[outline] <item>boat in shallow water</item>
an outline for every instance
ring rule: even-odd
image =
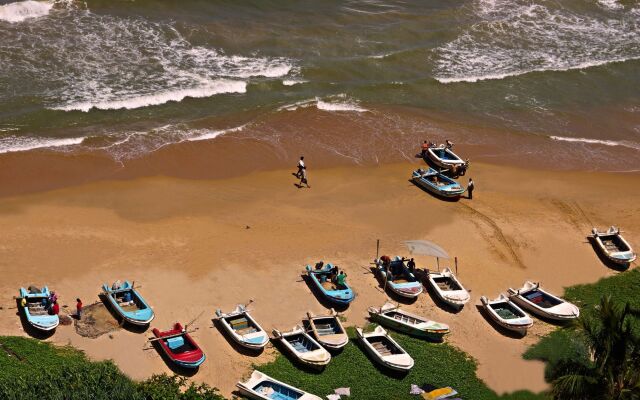
[[[413,272],[410,271],[401,258],[396,256],[390,263],[388,269],[380,258],[375,260],[376,270],[381,280],[385,281],[385,285],[394,293],[401,297],[410,299],[418,297],[423,290],[422,284],[416,277]]]
[[[128,280],[123,283],[117,282],[112,285],[103,284],[102,289],[105,296],[112,308],[124,321],[137,326],[146,326],[154,319],[155,315],[152,309],[140,294]]]
[[[324,347],[331,350],[337,350],[343,348],[348,343],[349,338],[340,320],[334,310],[332,309],[330,315],[320,316],[313,315],[311,312],[307,312],[307,319],[310,330],[316,340]]]
[[[41,288],[41,289],[31,285],[28,289],[20,288],[19,293],[21,299],[20,308],[23,312],[26,319],[30,326],[40,331],[46,332],[50,332],[57,328],[59,324],[59,316],[49,314],[47,307],[49,302],[50,292],[47,286]]]
[[[345,283],[341,285],[335,282],[335,280],[331,276],[332,264],[326,264],[320,269],[315,269],[309,265],[306,266],[307,273],[312,283],[319,291],[325,299],[338,305],[347,305],[355,299],[355,294],[351,288]]]
[[[429,271],[426,272],[428,283],[439,299],[448,305],[456,309],[461,309],[470,299],[470,294],[463,286],[452,271],[448,268],[444,268],[441,272]]]
[[[306,392],[270,377],[264,373],[254,370],[250,378],[244,382],[238,382],[236,385],[242,395],[252,399],[261,400],[321,400],[321,398],[312,394]]]
[[[459,198],[464,193],[465,189],[455,180],[431,168],[426,171],[419,169],[412,172],[412,179],[417,185],[434,194],[446,198]]]
[[[169,359],[172,362],[178,366],[190,369],[196,369],[205,361],[206,357],[202,350],[183,327],[180,323],[175,323],[172,329],[164,331],[154,328],[152,332],[157,339],[152,339],[158,342],[161,350]]]
[[[223,329],[235,342],[244,347],[253,350],[259,350],[265,347],[269,341],[269,337],[265,330],[256,322],[243,305],[238,305],[231,313],[223,313],[220,309],[216,310],[216,316]]]
[[[281,332],[275,328],[273,332],[275,340],[279,340],[287,351],[297,360],[304,365],[318,369],[324,368],[331,360],[331,354],[325,349],[303,329],[297,326],[290,331],[286,332]]]
[[[503,294],[500,294],[500,296],[493,300],[489,300],[484,296],[481,297],[481,302],[483,307],[491,319],[495,321],[498,325],[508,330],[524,335],[526,334],[528,329],[533,325],[533,320],[519,307]]]
[[[381,308],[369,307],[368,310],[371,320],[387,327],[410,335],[435,341],[442,341],[444,336],[450,332],[447,324],[436,322],[425,317],[410,313],[387,301]]]
[[[626,266],[635,261],[637,256],[627,241],[622,236],[619,228],[612,226],[606,231],[602,232],[597,230],[597,228],[593,228],[591,236],[595,242],[597,247],[607,259],[617,264]]]
[[[385,329],[380,326],[378,326],[371,332],[365,332],[360,328],[356,328],[357,336],[362,343],[365,349],[372,357],[376,362],[392,370],[403,372],[409,371],[414,365],[414,361],[410,355],[389,335]]]
[[[508,290],[511,300],[531,312],[541,317],[557,321],[565,321],[578,318],[580,314],[578,307],[573,304],[542,289],[539,283],[534,283],[527,280],[522,287],[518,289],[509,288]]]

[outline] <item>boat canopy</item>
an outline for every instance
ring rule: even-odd
[[[438,258],[449,259],[451,258],[446,251],[436,244],[430,241],[424,240],[413,240],[409,241],[405,241],[404,243],[407,248],[412,255],[421,255],[432,256]]]

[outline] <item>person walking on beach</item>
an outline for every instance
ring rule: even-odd
[[[302,177],[304,169],[305,169],[304,158],[304,156],[301,156],[297,166],[298,168],[298,170],[295,176],[300,179]]]
[[[303,184],[307,186],[307,188],[310,188],[310,185],[308,183],[306,169],[306,165],[305,167],[303,163],[303,166],[301,170],[300,178],[300,182],[298,185],[299,189],[300,187],[301,189]],[[302,158],[301,161],[302,163]]]
[[[468,194],[468,199],[472,199],[473,195],[472,195],[474,188],[474,183],[472,179],[470,177],[467,188]]]
[[[78,298],[75,300],[77,301],[76,306],[77,313],[76,314],[78,320],[82,319],[81,318],[82,310],[83,306],[82,301]]]

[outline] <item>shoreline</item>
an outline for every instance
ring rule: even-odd
[[[406,308],[450,325],[452,332],[447,341],[479,361],[478,376],[499,394],[526,388],[535,392],[546,389],[541,362],[522,360],[522,352],[552,328],[538,319],[524,340],[503,336],[475,309],[481,295],[491,297],[528,279],[539,280],[550,290],[561,295],[563,287],[590,282],[615,273],[602,264],[591,247],[583,242],[592,225],[621,224],[630,243],[638,243],[640,236],[640,216],[632,199],[640,197],[640,176],[585,172],[546,172],[474,162],[469,173],[477,185],[473,201],[446,202],[436,199],[407,181],[414,164],[409,162],[371,166],[310,169],[309,180],[312,190],[294,188],[293,169],[261,171],[224,179],[164,177],[160,176],[98,181],[38,193],[0,198],[0,252],[5,268],[2,303],[8,305],[20,286],[47,284],[61,295],[63,305],[72,306],[77,296],[87,305],[95,300],[101,284],[118,279],[135,280],[158,316],[151,326],[165,328],[177,321],[185,323],[204,311],[194,335],[209,357],[194,379],[219,387],[226,396],[251,365],[271,359],[271,349],[258,358],[239,355],[210,323],[216,307],[226,310],[254,298],[253,313],[266,330],[291,328],[310,310],[318,314],[325,310],[300,278],[304,265],[321,259],[343,266],[358,297],[345,314],[349,326],[364,324],[368,306],[381,304],[386,298],[374,277],[365,269],[375,255],[376,238],[381,240],[381,254],[409,255],[400,242],[415,239],[433,240],[459,259],[459,278],[471,291],[472,301],[457,315],[439,308],[427,292]],[[120,330],[94,340],[78,336],[71,327],[60,327],[50,341],[79,347],[92,359],[113,359],[124,372],[138,380],[169,369],[155,352],[142,350],[147,335]],[[6,309],[0,315],[2,334],[24,335],[16,314]],[[418,267],[435,268],[433,260],[417,256]],[[625,197],[610,196],[624,190]]]

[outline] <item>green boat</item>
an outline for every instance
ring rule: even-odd
[[[400,309],[397,305],[388,302],[379,308],[371,307],[368,310],[371,320],[389,328],[417,337],[440,342],[442,341],[444,336],[450,332],[448,325],[430,320],[424,317],[413,314]]]

